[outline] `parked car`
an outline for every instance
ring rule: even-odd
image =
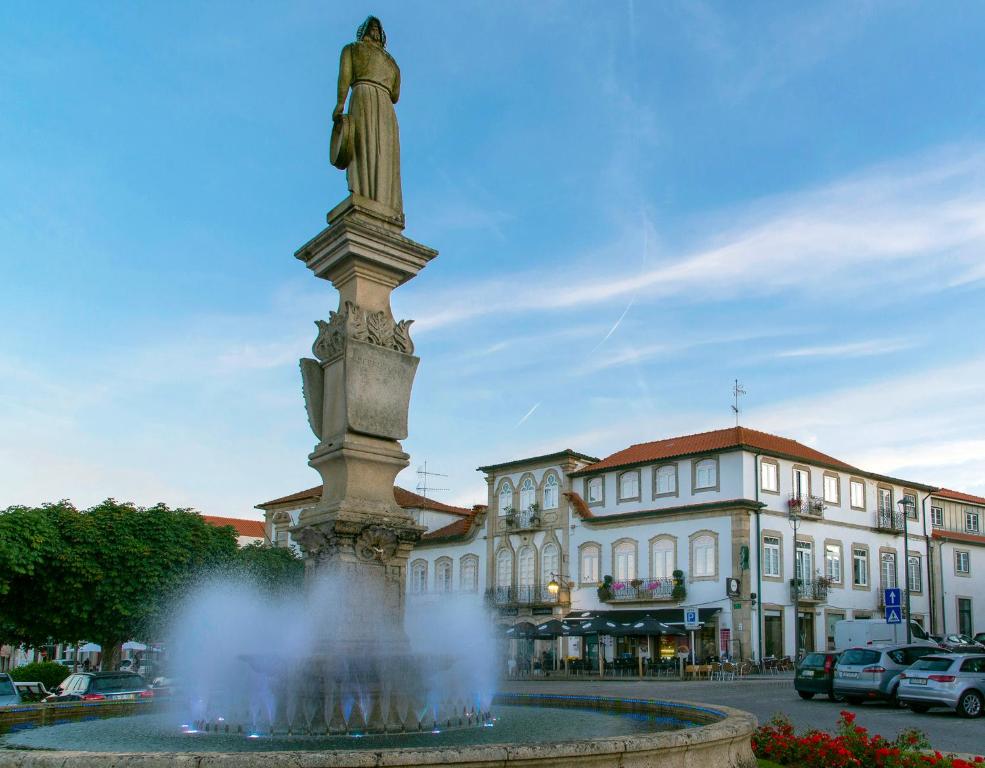
[[[949,653],[985,653],[985,647],[966,634],[949,634],[942,639],[939,645]]]
[[[916,662],[901,675],[899,698],[915,712],[922,713],[935,706],[941,706],[955,709],[960,716],[972,718],[985,714],[985,654],[935,654],[924,657]]]
[[[16,706],[22,703],[21,698],[9,674],[4,673],[0,673],[0,707],[9,706]]]
[[[817,694],[826,694],[832,702],[839,700],[833,691],[832,685],[834,677],[834,670],[839,654],[832,652],[815,652],[807,654],[795,669],[794,687],[802,699],[811,699]]]
[[[48,697],[45,701],[79,701],[122,700],[144,698],[150,698],[154,695],[142,677],[134,673],[119,672],[88,672],[71,674],[59,687],[59,692]]]
[[[981,632],[976,634],[973,638],[975,642],[985,646],[985,632]]]
[[[38,681],[14,681],[14,685],[18,692],[23,702],[39,702],[44,700],[51,695],[42,682]]]
[[[843,697],[849,704],[859,704],[866,700],[883,700],[898,703],[896,696],[899,683],[899,674],[919,659],[941,650],[927,645],[872,645],[862,648],[857,647],[845,650],[836,662],[833,684],[834,695]]]

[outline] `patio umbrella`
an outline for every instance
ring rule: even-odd
[[[541,638],[549,638],[558,637],[565,634],[565,625],[562,621],[555,619],[551,620],[536,626],[536,637]]]
[[[624,630],[623,634],[642,635],[665,635],[686,636],[686,632],[678,628],[666,624],[648,615],[633,622],[628,622],[621,625]]]
[[[507,629],[504,634],[508,639],[528,638],[536,637],[536,626],[529,622],[520,622]]]

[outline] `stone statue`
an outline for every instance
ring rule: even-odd
[[[400,152],[398,126],[393,105],[399,100],[400,72],[394,58],[385,50],[386,38],[380,19],[370,15],[358,28],[355,41],[342,49],[339,72],[337,103],[333,112],[332,164],[347,171],[348,188],[355,195],[370,199],[392,210],[401,218],[403,213],[400,173]],[[350,89],[349,114],[343,114],[344,104]]]

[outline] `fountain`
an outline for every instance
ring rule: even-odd
[[[219,765],[228,767],[294,764],[326,766],[373,765],[662,765],[755,766],[749,742],[755,719],[736,710],[653,700],[568,696],[493,696],[491,631],[474,596],[445,615],[406,604],[407,557],[424,531],[393,499],[394,478],[409,462],[399,442],[406,438],[410,395],[417,364],[408,320],[393,319],[390,292],[410,280],[438,255],[435,251],[404,236],[398,130],[393,105],[399,97],[399,69],[386,49],[382,24],[372,16],[357,30],[357,41],[343,48],[331,144],[331,163],[346,170],[350,195],[327,214],[327,227],[294,254],[319,278],[330,281],[339,293],[338,310],[318,322],[312,355],[300,361],[307,419],[318,441],[308,460],[324,481],[321,501],[303,512],[292,534],[304,553],[306,591],[301,599],[264,602],[256,593],[236,584],[208,585],[188,603],[173,644],[191,702],[186,709],[108,720],[58,725],[8,737],[0,766]],[[435,647],[452,636],[456,647]]]

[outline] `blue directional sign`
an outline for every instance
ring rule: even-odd
[[[886,588],[884,591],[884,604],[887,608],[892,607],[899,607],[901,604],[901,588]]]
[[[885,608],[885,619],[888,624],[902,624],[902,609],[898,606],[891,606],[887,605]]]

